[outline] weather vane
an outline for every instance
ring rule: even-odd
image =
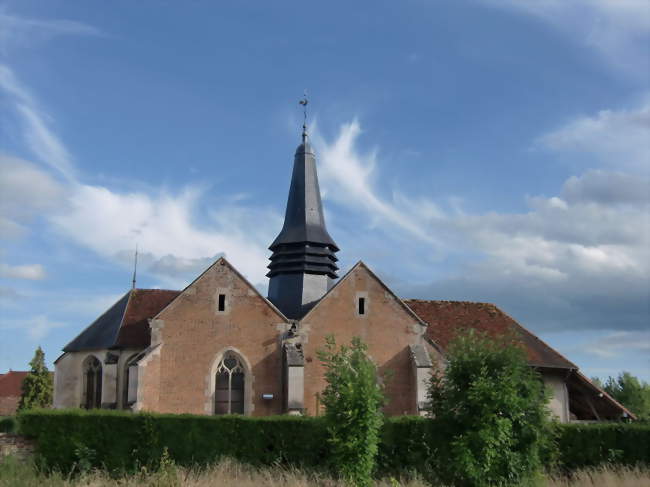
[[[304,117],[303,122],[303,131],[302,135],[303,141],[305,141],[307,136],[307,128],[306,124],[307,118],[307,106],[308,104],[307,91],[305,88],[304,92],[303,97],[299,102],[299,104],[303,106],[303,113]]]

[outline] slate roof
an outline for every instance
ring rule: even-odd
[[[525,347],[530,365],[545,367],[571,369],[578,369],[575,365],[494,305],[486,303],[455,301],[437,301],[409,299],[403,301],[424,321],[429,325],[425,333],[428,338],[445,351],[450,343],[461,331],[472,329],[483,332],[493,337],[513,332],[520,336],[521,341]]]
[[[8,373],[0,374],[0,397],[20,397],[22,393],[22,382],[29,372],[25,371],[9,371]]]
[[[339,249],[326,228],[319,186],[314,152],[309,143],[304,139],[302,144],[296,150],[292,175],[283,226],[279,234],[269,248],[273,253],[270,259],[268,277],[285,274],[309,274],[326,275],[334,279],[337,275],[338,268],[335,254]]]
[[[153,317],[178,295],[180,291],[149,289],[135,289],[129,291],[75,338],[62,349],[66,352],[114,348],[142,348],[150,345],[150,332],[147,319]]]

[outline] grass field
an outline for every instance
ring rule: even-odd
[[[259,469],[231,461],[225,460],[204,469],[197,470],[181,468],[170,464],[155,472],[143,472],[125,477],[113,478],[101,471],[93,471],[77,475],[67,476],[55,473],[47,475],[38,472],[31,463],[20,463],[11,457],[0,461],[0,487],[140,487],[174,487],[178,486],[199,487],[256,487],[260,486],[279,487],[344,487],[345,483],[320,474],[280,468],[265,468]],[[650,487],[650,469],[615,469],[603,468],[577,472],[571,479],[547,476],[539,480],[535,487]],[[424,487],[429,485],[419,479],[398,479],[386,478],[377,482],[376,487]]]

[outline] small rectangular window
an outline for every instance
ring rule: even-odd
[[[222,312],[225,311],[225,298],[226,298],[225,294],[219,294],[218,297],[218,311]]]
[[[359,297],[358,300],[358,314],[360,315],[364,315],[365,313],[365,298],[363,297]]]

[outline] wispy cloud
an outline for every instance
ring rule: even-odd
[[[650,168],[650,113],[650,95],[644,101],[640,106],[631,109],[613,110],[603,110],[593,116],[585,116],[577,118],[556,130],[541,137],[537,142],[556,151],[565,151],[574,154],[585,154],[600,163],[614,168],[648,172]]]
[[[608,335],[597,340],[584,345],[583,349],[588,353],[592,354],[604,359],[611,359],[633,352],[650,353],[650,331],[640,331],[636,332],[620,331]]]
[[[583,44],[597,50],[616,69],[629,74],[647,79],[648,73],[647,44],[650,39],[650,9],[646,0],[480,0],[485,4],[498,8],[507,8],[538,18]]]
[[[229,206],[214,209],[212,215],[197,222],[197,205],[202,196],[200,191],[189,188],[176,195],[161,192],[157,194],[133,193],[121,193],[104,187],[83,185],[77,186],[70,196],[66,210],[51,215],[51,222],[60,233],[103,256],[130,263],[136,242],[142,251],[144,270],[167,279],[170,283],[181,285],[194,276],[190,273],[200,271],[199,266],[207,267],[217,254],[223,254],[237,266],[253,283],[263,281],[267,257],[266,244],[272,240],[273,233],[280,225],[280,216],[270,210]],[[236,211],[243,217],[239,220],[231,217]]]
[[[55,36],[64,35],[87,35],[94,36],[103,35],[98,28],[76,21],[51,19],[46,20],[27,18],[10,14],[6,6],[0,6],[0,53],[7,54],[10,49],[16,47],[23,47],[30,46],[38,42],[47,40]]]
[[[37,316],[28,317],[18,320],[10,320],[4,319],[0,324],[0,330],[21,330],[33,341],[38,341],[46,337],[52,330],[65,327],[67,324],[52,320],[46,315],[42,314]]]
[[[0,277],[17,279],[38,280],[43,280],[46,276],[45,270],[42,265],[38,264],[26,265],[14,265],[16,266],[0,263]]]
[[[0,177],[0,186],[9,188],[8,200],[0,205],[0,225],[15,236],[21,233],[20,218],[16,217],[23,209],[19,203],[38,185],[45,189],[48,203],[55,194],[60,197],[55,209],[43,213],[62,236],[88,248],[105,257],[121,261],[128,255],[127,263],[137,242],[149,263],[150,272],[177,286],[182,286],[190,279],[189,270],[196,271],[198,263],[205,265],[216,255],[224,255],[239,267],[246,276],[256,283],[263,282],[267,256],[266,246],[281,223],[280,216],[270,209],[247,206],[238,195],[223,199],[223,204],[213,209],[209,215],[200,215],[196,208],[203,195],[200,189],[189,186],[175,194],[164,191],[154,192],[125,192],[102,186],[84,184],[79,178],[69,151],[50,125],[50,118],[39,108],[35,98],[9,67],[0,65],[0,85],[13,105],[17,118],[23,122],[23,134],[28,146],[39,160],[66,178],[66,183],[56,183],[49,174],[30,163],[8,156],[0,156],[0,162],[5,169]],[[34,202],[25,202],[24,208],[35,207]]]
[[[43,214],[47,214],[56,208],[61,203],[64,191],[63,186],[47,173],[43,171],[35,165],[23,160],[0,153],[0,238],[5,239],[17,237],[24,235],[28,232],[27,224]]]
[[[319,134],[315,137],[317,148],[320,154],[320,176],[328,198],[352,208],[357,208],[366,211],[370,218],[369,223],[376,223],[381,220],[387,221],[421,240],[432,243],[436,241],[434,236],[424,231],[421,224],[407,208],[398,208],[399,204],[408,207],[415,204],[422,208],[424,201],[413,202],[399,193],[393,195],[392,201],[381,196],[375,186],[374,181],[377,176],[377,151],[361,154],[356,147],[356,141],[362,131],[358,120],[342,125],[336,140],[327,143]],[[435,204],[429,201],[425,204],[431,212],[440,213]]]
[[[23,325],[26,329],[29,336],[32,340],[37,341],[46,337],[53,329],[65,327],[65,323],[50,320],[46,315],[39,315],[25,321]]]
[[[74,181],[75,175],[70,155],[68,151],[49,126],[51,118],[43,110],[39,108],[34,98],[20,81],[12,70],[8,66],[0,64],[0,89],[4,90],[9,99],[13,101],[12,105],[22,123],[23,129],[23,135],[29,147],[39,161],[49,165],[70,181]]]
[[[505,306],[517,315],[543,328],[556,329],[569,325],[582,329],[611,327],[612,320],[623,317],[620,328],[638,329],[646,324],[649,315],[646,303],[650,284],[650,230],[647,226],[647,216],[650,209],[650,178],[622,171],[637,164],[618,164],[616,172],[610,171],[611,163],[619,161],[622,150],[638,163],[648,151],[646,138],[638,135],[639,128],[633,120],[643,120],[645,108],[627,111],[609,111],[607,129],[598,124],[598,131],[616,129],[626,143],[597,145],[598,134],[591,134],[592,142],[568,147],[560,143],[547,146],[558,152],[598,153],[593,166],[605,166],[568,179],[557,195],[529,197],[527,212],[474,214],[442,208],[426,196],[404,196],[397,192],[385,196],[376,181],[381,178],[378,151],[362,155],[356,146],[361,129],[357,121],[344,125],[335,141],[318,141],[324,187],[328,188],[327,197],[349,212],[368,222],[373,248],[377,246],[377,231],[381,232],[385,245],[399,250],[399,255],[413,257],[421,269],[413,273],[416,282],[407,283],[397,274],[396,286],[406,296],[427,298],[491,300]],[[416,284],[418,277],[425,280],[433,271],[421,260],[431,255],[433,241],[445,258],[459,262],[433,282]],[[387,279],[392,282],[391,272],[402,273],[409,259],[403,258],[388,272]]]

